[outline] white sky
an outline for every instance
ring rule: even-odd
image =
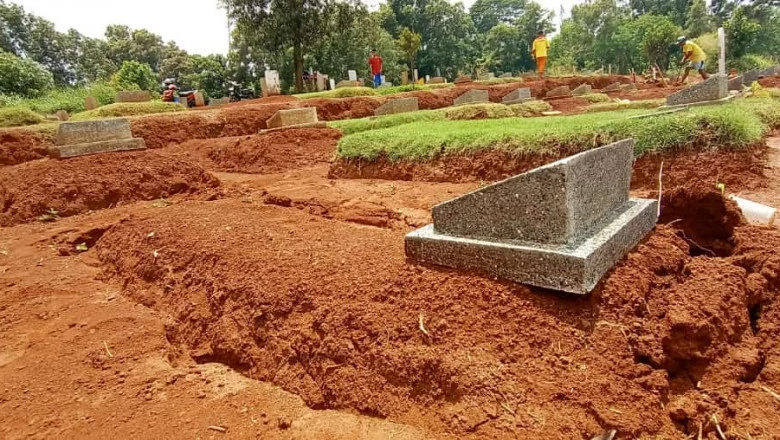
[[[28,12],[44,18],[54,23],[59,31],[65,32],[72,27],[85,35],[101,39],[108,24],[122,24],[134,28],[144,28],[162,36],[165,42],[173,40],[182,48],[191,53],[196,54],[226,53],[228,49],[228,31],[225,11],[217,6],[217,0],[11,0],[6,2],[20,4]],[[542,6],[558,13],[563,3],[568,16],[571,6],[579,0],[555,0],[553,1],[538,1]],[[375,8],[380,0],[363,0]],[[467,9],[475,0],[463,0]]]

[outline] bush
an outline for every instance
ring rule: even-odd
[[[464,105],[446,108],[441,110],[447,119],[452,120],[492,119],[515,117],[516,115],[511,107],[503,104],[491,103],[480,103],[474,104]]]
[[[27,108],[21,107],[14,107],[10,108],[0,108],[0,127],[4,128],[9,127],[13,127],[33,125],[43,122],[43,118],[39,114],[35,113]]]
[[[157,91],[158,88],[156,75],[149,65],[135,61],[125,61],[117,73],[113,76],[112,81],[117,88],[128,89],[132,89],[136,87],[142,90],[153,91]]]
[[[753,54],[747,54],[735,60],[729,61],[728,66],[730,68],[736,69],[741,72],[746,72],[755,69],[765,69],[775,64],[771,58]]]
[[[510,107],[517,116],[528,117],[538,116],[542,113],[547,111],[551,111],[552,109],[551,105],[545,101],[539,100],[533,100],[522,103],[510,105]]]
[[[53,86],[53,75],[41,65],[29,59],[22,59],[10,53],[0,50],[0,94],[11,95],[19,95],[25,97],[35,97],[40,96]]]
[[[5,97],[0,94],[0,107],[11,106],[17,106],[26,107],[38,113],[45,114],[52,114],[59,110],[64,110],[72,114],[85,111],[84,100],[87,96],[94,96],[102,106],[113,103],[117,90],[112,86],[106,83],[98,83],[88,88],[80,87],[71,87],[55,89],[41,97],[32,99],[25,99],[17,96],[13,97]]]
[[[75,115],[70,119],[76,121],[81,120],[117,117],[137,116],[151,114],[185,111],[185,109],[181,104],[157,101],[140,103],[117,103],[101,107],[94,110],[81,113]]]
[[[599,103],[610,102],[611,98],[606,94],[602,93],[593,93],[589,94],[586,94],[581,97],[587,100],[591,103]]]

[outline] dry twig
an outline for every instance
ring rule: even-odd
[[[659,184],[658,205],[658,216],[660,219],[661,211],[661,204],[663,187],[662,182],[663,173],[664,161],[662,160],[660,167],[658,180]]]
[[[780,394],[777,393],[771,389],[767,387],[762,385],[761,388],[768,393],[773,397],[779,402],[780,402]]]
[[[107,344],[106,341],[103,341],[104,346],[108,356],[110,357],[108,358],[113,358],[113,355],[109,349]]]
[[[227,428],[220,426],[209,426],[208,429],[211,430],[223,433],[225,433],[227,432]]]
[[[421,312],[419,316],[419,328],[422,333],[427,336],[430,336],[430,334],[426,328],[424,324],[424,314]]]
[[[725,435],[722,430],[720,426],[716,415],[714,413],[711,418],[715,425],[717,432],[719,436],[722,440],[727,440]]]

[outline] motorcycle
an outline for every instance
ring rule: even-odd
[[[255,94],[253,90],[242,86],[241,84],[231,81],[228,90],[228,95],[231,102],[235,102],[243,100],[250,100],[256,98]]]

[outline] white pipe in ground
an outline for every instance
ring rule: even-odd
[[[772,226],[774,222],[777,210],[774,208],[742,198],[732,194],[728,198],[736,202],[746,218],[749,222],[770,226]]]

